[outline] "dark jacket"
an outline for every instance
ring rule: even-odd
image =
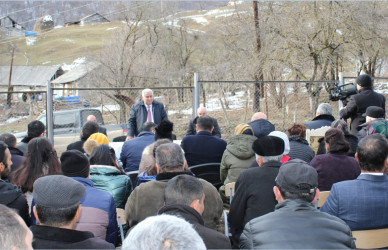
[[[25,158],[22,151],[17,148],[12,147],[8,147],[9,150],[11,154],[11,158],[12,164],[10,173],[14,172],[15,171],[20,167],[23,162]]]
[[[217,163],[221,162],[222,156],[226,148],[227,143],[222,139],[211,135],[211,133],[207,131],[199,131],[196,135],[192,135],[186,136],[182,139],[181,144],[182,149],[184,150],[186,159],[189,166],[192,166],[200,164],[209,163]]]
[[[233,247],[238,247],[240,235],[243,230],[246,223],[254,218],[268,213],[273,211],[277,202],[272,188],[275,186],[275,179],[279,171],[281,164],[280,162],[271,161],[263,164],[261,167],[256,167],[245,170],[240,173],[235,186],[235,194],[232,201],[228,218],[232,235]]]
[[[35,225],[30,227],[30,229],[33,233],[33,241],[32,245],[34,249],[114,249],[114,245],[98,238],[94,238],[93,234],[90,232],[86,232],[75,230],[65,229],[46,226],[41,226]]]
[[[164,205],[164,190],[169,180],[178,175],[185,174],[193,174],[190,172],[167,172],[158,174],[155,181],[154,180],[141,184],[135,188],[129,197],[125,207],[125,213],[130,227],[134,226],[146,218],[150,216],[156,215],[158,210]],[[211,184],[203,179],[199,179],[202,183],[205,195],[205,209],[203,215],[206,226],[216,230],[222,212],[222,201],[216,188]]]
[[[77,141],[68,145],[66,150],[68,151],[69,150],[78,150],[82,152],[82,153],[86,153],[85,152],[83,148],[83,144],[85,143],[86,139],[82,138],[81,139],[80,141]]]
[[[331,126],[331,124],[335,119],[332,115],[328,115],[326,114],[324,115],[320,115],[316,116],[313,120],[304,124],[308,129],[318,129],[325,126]]]
[[[293,200],[287,199],[277,205],[275,211],[252,220],[247,223],[240,239],[240,247],[246,249],[342,249],[355,248],[354,240],[352,238],[352,234],[350,229],[345,222],[338,218],[322,212],[314,208],[311,203],[301,200]]]
[[[348,156],[354,157],[357,149],[359,139],[355,136],[346,131],[344,134],[346,140],[349,142],[350,146],[349,150],[347,153]],[[319,145],[317,152],[317,155],[324,154],[326,154],[326,147],[324,139],[324,137],[318,139]]]
[[[19,149],[22,153],[23,151],[23,155],[26,156],[29,141],[33,139],[35,137],[31,137],[27,136],[23,138],[17,145],[17,149]]]
[[[158,212],[158,214],[167,214],[176,216],[182,218],[191,224],[201,237],[205,244],[207,249],[231,249],[230,241],[225,235],[215,230],[208,228],[204,226],[204,221],[201,215],[194,209],[189,206],[178,204],[168,205],[161,208]]]
[[[4,181],[0,179],[0,204],[2,204],[8,207],[16,210],[19,215],[20,215],[27,225],[28,226],[30,225],[30,221],[29,208],[27,202],[27,201],[21,190],[12,184]]]
[[[139,101],[131,107],[130,114],[128,122],[128,131],[127,135],[130,136],[137,136],[140,132],[141,127],[143,124],[147,119],[147,109],[144,103],[144,101]],[[168,119],[167,114],[162,103],[159,102],[154,100],[152,103],[152,110],[154,121],[155,124],[159,125],[162,120],[166,120]]]
[[[288,137],[289,139],[290,147],[290,151],[287,155],[292,159],[300,159],[308,163],[314,158],[315,154],[314,150],[310,147],[306,139],[303,138],[297,135],[292,135]]]
[[[94,188],[94,185],[92,181],[88,179],[80,177],[71,177],[74,179],[84,185],[86,190],[85,194],[80,203],[82,207],[80,216],[75,226],[75,230],[92,232],[95,237],[104,240],[113,244],[117,244],[118,232],[118,226],[116,218],[116,207],[112,196],[107,192]],[[32,225],[37,223],[33,214]]]
[[[365,117],[361,116],[366,112],[366,109],[370,106],[377,106],[383,108],[385,111],[385,97],[381,94],[374,91],[370,88],[365,87],[360,90],[358,94],[352,95],[349,102],[345,108],[345,109],[340,110],[340,118],[345,119],[351,118],[350,133],[356,136],[358,131],[358,126],[365,122]]]
[[[257,137],[265,136],[274,131],[275,131],[275,127],[272,123],[267,120],[263,119],[259,119],[257,120],[252,121],[248,123],[247,124],[252,128],[253,132],[253,135]]]
[[[101,133],[107,136],[107,132],[106,128],[105,128],[100,125],[99,128],[99,133]]]
[[[186,133],[186,137],[188,135],[195,135],[196,133],[196,126],[198,117],[195,118],[190,120],[188,126]],[[214,128],[212,132],[212,135],[221,138],[221,133],[217,120],[218,119],[212,118],[213,120],[213,124]]]
[[[132,171],[139,170],[139,165],[142,157],[142,153],[146,146],[147,146],[155,142],[155,134],[152,133],[148,131],[144,131],[140,133],[139,133],[137,137],[133,139],[124,142],[120,155],[120,159],[126,172]]]
[[[131,182],[129,176],[121,173],[116,167],[112,166],[94,165],[90,165],[90,174],[89,179],[94,182],[94,187],[98,189],[103,190],[111,194],[114,199],[116,208],[120,208],[125,209],[125,204],[132,190]]]
[[[311,166],[315,168],[318,174],[318,187],[320,191],[330,191],[333,184],[342,181],[347,180],[351,180],[356,179],[359,175],[361,171],[359,164],[355,158],[348,156],[344,153],[326,153],[328,154],[317,155],[310,163]]]

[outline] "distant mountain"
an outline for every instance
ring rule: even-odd
[[[151,10],[149,14],[157,18],[164,16],[170,15],[177,12],[192,10],[208,10],[227,5],[228,1],[164,1],[131,1],[127,2],[123,1],[69,1],[64,0],[60,1],[38,1],[31,0],[27,1],[1,1],[0,17],[8,15],[28,30],[32,30],[34,24],[39,17],[46,15],[51,15],[55,25],[63,25],[67,22],[76,21],[83,17],[97,12],[110,20],[119,20],[123,18],[125,13],[132,9],[145,8]]]

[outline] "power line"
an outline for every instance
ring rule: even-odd
[[[30,9],[43,6],[48,4],[50,3],[44,3],[44,4],[32,6],[27,8],[15,11],[9,13],[7,12],[8,13],[4,16],[8,16],[13,14],[16,13],[24,11]]]

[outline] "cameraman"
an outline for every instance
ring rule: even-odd
[[[344,119],[351,118],[350,133],[356,136],[358,131],[358,126],[365,123],[365,117],[361,116],[366,112],[366,109],[370,106],[377,106],[383,108],[385,111],[385,97],[381,94],[375,92],[372,88],[372,78],[368,74],[364,74],[357,77],[356,82],[359,93],[351,96],[350,100],[347,106],[342,108],[339,112],[340,118]]]

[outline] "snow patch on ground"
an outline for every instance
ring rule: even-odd
[[[37,39],[37,37],[31,36],[27,36],[26,39],[26,45],[28,46],[32,46],[36,43]]]
[[[28,116],[18,116],[16,117],[12,117],[3,122],[0,122],[0,125],[3,125],[11,123],[17,121],[21,119],[28,118]]]
[[[118,29],[118,27],[112,27],[110,28],[105,29],[108,30],[106,31]]]
[[[77,66],[86,62],[86,57],[81,57],[77,58],[77,59],[73,61],[73,63],[69,65],[70,64],[65,64],[61,65],[61,66],[64,71],[68,71],[72,69]]]
[[[64,40],[65,42],[74,43],[75,43],[74,40],[70,39],[69,40],[68,38]]]
[[[50,61],[45,61],[47,62],[43,62],[42,65],[48,64],[52,62]]]

